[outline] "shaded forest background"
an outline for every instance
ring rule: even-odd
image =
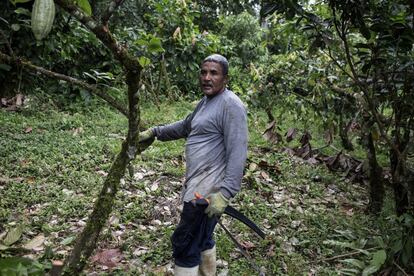
[[[221,53],[230,60],[230,88],[241,97],[248,107],[251,121],[261,114],[269,124],[263,128],[264,137],[277,148],[282,148],[311,165],[323,164],[331,171],[342,172],[350,181],[366,186],[369,194],[365,212],[375,219],[386,213],[395,216],[392,225],[399,229],[392,236],[384,235],[374,251],[364,252],[369,261],[365,263],[355,258],[349,259],[349,273],[405,273],[413,271],[414,149],[413,143],[414,113],[414,3],[410,1],[238,1],[120,1],[56,0],[56,14],[50,34],[38,42],[31,32],[32,0],[2,1],[0,17],[0,81],[1,115],[6,121],[12,112],[21,112],[31,99],[39,105],[38,112],[43,113],[42,103],[50,105],[59,112],[75,112],[93,107],[98,98],[124,117],[128,126],[117,154],[110,160],[112,164],[106,171],[102,189],[86,222],[63,266],[59,265],[47,268],[71,275],[82,271],[97,246],[100,235],[112,213],[115,199],[125,174],[136,175],[136,156],[145,150],[137,144],[139,132],[157,122],[140,115],[143,107],[149,107],[160,114],[170,104],[181,101],[192,102],[200,97],[197,78],[200,60],[212,53]],[[22,235],[20,228],[7,224],[13,221],[10,210],[11,203],[3,200],[0,220],[1,257],[17,256],[12,246]],[[301,138],[295,148],[286,145],[297,137]],[[10,183],[9,175],[3,173],[1,183]],[[8,197],[8,188],[1,188],[2,198]],[[388,198],[394,204],[383,206]],[[251,162],[264,167],[265,163]]]

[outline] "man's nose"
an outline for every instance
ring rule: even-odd
[[[204,76],[204,80],[208,80],[207,81],[211,80],[211,75],[208,73],[207,72]]]

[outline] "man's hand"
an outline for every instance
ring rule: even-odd
[[[209,217],[216,216],[214,215],[218,216],[222,214],[229,203],[229,200],[226,198],[224,196],[221,192],[217,192],[212,194],[207,197],[209,204],[205,211],[205,212],[208,216]]]
[[[139,139],[138,141],[141,151],[143,151],[151,145],[155,139],[155,137],[154,133],[152,129],[149,129],[145,131],[139,133]]]

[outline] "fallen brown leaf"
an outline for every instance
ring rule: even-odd
[[[103,249],[96,254],[91,258],[92,262],[95,262],[101,265],[111,268],[116,267],[120,261],[124,258],[120,249]]]
[[[43,248],[42,246],[45,240],[45,236],[42,234],[40,234],[29,241],[22,246],[25,248],[25,249],[39,251],[35,249]]]
[[[242,243],[241,241],[241,245],[242,245],[244,249],[248,250],[256,247],[255,244],[249,241],[243,241]]]
[[[276,125],[275,121],[272,121],[266,128],[262,135],[265,139],[273,143],[278,143],[282,141],[282,137],[276,130]]]
[[[33,128],[31,127],[27,127],[24,131],[24,133],[28,134],[28,133],[32,132]]]
[[[297,133],[297,132],[296,128],[291,128],[287,131],[286,136],[286,141],[288,142],[292,141],[295,137]]]

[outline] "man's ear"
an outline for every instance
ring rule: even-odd
[[[229,81],[229,77],[227,74],[224,78],[224,84],[227,85],[228,85]]]

